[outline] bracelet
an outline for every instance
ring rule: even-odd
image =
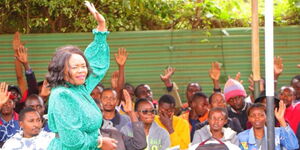
[[[102,136],[99,136],[98,139],[99,142],[100,140],[99,146],[98,144],[97,148],[101,148],[103,144],[103,141]]]

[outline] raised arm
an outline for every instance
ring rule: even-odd
[[[46,79],[45,81],[44,79],[43,84],[41,90],[39,94],[39,97],[40,95],[46,104],[46,100],[47,98],[50,94],[50,87],[47,85],[49,85]]]
[[[21,91],[21,94],[24,94],[26,90],[26,84],[25,80],[23,76],[22,63],[17,60],[15,60],[15,69],[17,81],[19,87]],[[13,43],[12,42],[13,46],[15,56],[17,52],[17,50],[21,45],[23,45],[20,40],[20,36],[19,32],[16,32],[14,36]]]
[[[106,73],[109,67],[110,63],[110,52],[109,47],[106,40],[108,32],[107,32],[105,20],[103,16],[95,9],[94,5],[88,2],[85,3],[85,4],[94,17],[95,19],[98,23],[97,29],[94,29],[93,32],[94,36],[94,40],[89,44],[84,53],[92,69],[92,72],[86,81],[86,85],[88,92],[89,93],[93,92],[92,91],[98,83],[102,80]]]
[[[221,92],[221,89],[219,81],[220,76],[221,72],[220,63],[218,62],[213,62],[211,65],[211,69],[209,71],[209,75],[213,82],[214,87],[213,91],[216,92]]]
[[[126,113],[127,113],[131,120],[132,126],[133,137],[126,136],[124,141],[126,146],[126,149],[134,150],[143,149],[147,147],[146,135],[144,131],[144,127],[142,122],[139,122],[135,112],[134,112],[131,98],[129,94],[126,89],[122,89],[124,90],[122,91],[124,96],[125,101],[126,102],[122,101],[122,104]]]
[[[28,60],[28,49],[22,45],[18,48],[17,48],[15,56],[18,61],[22,64],[25,70],[25,74],[28,88],[28,96],[32,94],[38,94],[38,90],[37,81],[34,73],[30,67]]]
[[[135,112],[134,112],[131,98],[129,94],[126,89],[122,89],[124,90],[122,91],[124,96],[125,101],[126,102],[122,101],[122,104],[126,113],[127,113],[131,120],[131,122],[138,122],[138,119]]]
[[[170,66],[168,68],[164,70],[164,74],[162,75],[160,75],[161,80],[162,80],[167,88],[169,88],[173,86],[171,81],[171,77],[174,73],[176,70],[176,69]]]
[[[88,8],[91,13],[94,17],[95,19],[98,23],[97,30],[103,32],[103,31],[107,31],[105,18],[98,12],[93,4],[88,1],[85,1],[85,4]]]
[[[274,57],[274,90],[276,90],[278,79],[281,74],[283,71],[283,67],[282,58],[278,56],[276,57]]]
[[[116,89],[119,93],[123,91],[120,90],[123,89],[125,84],[125,66],[128,55],[128,54],[125,48],[119,48],[117,53],[114,54],[116,62],[118,65],[119,69],[119,73],[117,85],[117,89]]]
[[[111,88],[117,91],[118,85],[119,71],[117,70],[113,72],[111,76]]]
[[[171,95],[175,98],[176,104],[176,113],[174,114],[178,114],[180,111],[181,106],[182,108],[182,102],[178,92],[178,88],[175,82],[172,82],[171,79],[172,75],[175,73],[176,69],[170,66],[168,68],[164,70],[164,74],[161,74],[160,77],[161,79],[164,83],[167,89],[167,94]]]

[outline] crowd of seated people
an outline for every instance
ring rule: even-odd
[[[91,96],[103,114],[103,122],[99,129],[103,136],[114,138],[117,142],[115,149],[126,149],[130,150],[135,149],[159,149],[163,150],[168,149],[196,149],[204,145],[211,144],[225,145],[229,149],[267,149],[266,128],[266,98],[263,86],[261,95],[256,99],[251,98],[253,92],[248,96],[244,87],[237,77],[236,79],[229,78],[225,84],[223,91],[219,85],[220,69],[215,61],[213,64],[209,74],[213,81],[214,88],[212,93],[208,96],[203,92],[199,83],[188,83],[186,90],[186,106],[185,108],[176,83],[170,80],[175,71],[172,67],[167,68],[164,74],[159,76],[165,85],[165,93],[157,101],[153,97],[152,90],[148,84],[142,83],[136,87],[128,83],[125,83],[123,71],[127,57],[126,49],[119,49],[119,53],[115,56],[126,60],[121,64],[119,64],[119,70],[111,76],[111,87],[105,88],[100,82],[91,93]],[[46,149],[52,139],[57,138],[48,126],[47,111],[48,97],[51,93],[51,89],[47,85],[47,81],[37,82],[33,71],[27,61],[24,62],[28,56],[26,47],[21,46],[17,51],[17,60],[24,64],[26,79],[28,86],[25,94],[23,94],[18,86],[14,85],[9,85],[3,82],[0,85],[1,98],[0,137],[2,149]],[[297,75],[291,79],[290,85],[282,86],[275,97],[274,103],[275,121],[275,146],[276,150],[281,148],[290,149],[299,149],[300,118],[295,115],[300,113],[300,75]]]
[[[154,98],[150,85],[146,83],[140,83],[135,87],[125,81],[125,67],[128,56],[126,48],[119,48],[118,52],[114,55],[118,68],[111,76],[111,85],[105,87],[101,82],[92,84],[96,86],[84,85],[83,91],[80,89],[82,84],[78,85],[67,82],[61,87],[68,91],[68,87],[74,89],[78,88],[78,92],[89,92],[88,98],[81,100],[91,104],[97,111],[101,111],[101,124],[97,125],[98,139],[89,139],[88,131],[81,131],[77,129],[84,125],[73,120],[72,126],[68,126],[68,119],[65,123],[53,117],[54,111],[49,119],[48,110],[53,111],[52,107],[61,107],[61,114],[55,115],[70,115],[70,111],[65,113],[59,102],[53,103],[53,98],[49,95],[55,95],[57,91],[55,86],[51,87],[48,79],[38,82],[28,60],[28,50],[21,44],[15,44],[15,49],[17,82],[18,86],[0,82],[0,143],[1,149],[9,150],[18,149],[48,149],[49,145],[59,141],[62,149],[82,149],[78,144],[76,148],[72,148],[76,142],[72,141],[72,137],[65,137],[58,127],[62,125],[65,130],[80,132],[80,136],[91,141],[95,145],[92,149],[113,150],[179,150],[186,149],[193,150],[214,148],[236,150],[266,150],[268,146],[266,124],[267,120],[266,109],[266,101],[264,79],[261,80],[261,95],[255,99],[253,81],[250,75],[249,81],[250,85],[248,89],[252,92],[248,95],[242,83],[239,72],[234,79],[229,77],[222,90],[219,80],[221,73],[219,62],[213,62],[208,74],[212,80],[212,93],[204,93],[200,83],[194,82],[188,83],[185,92],[186,98],[180,97],[178,85],[171,79],[176,69],[169,66],[162,75],[157,75],[164,84],[164,94]],[[300,87],[300,75],[293,76],[289,85],[278,87],[279,91],[274,100],[275,136],[275,149],[299,150],[300,134]],[[92,4],[87,6],[100,25],[93,31],[95,38],[92,44],[105,40],[108,31],[102,31],[103,18],[94,9]],[[274,60],[274,74],[275,80],[274,84],[277,85],[277,80],[283,71],[282,59],[277,56]],[[24,68],[26,79],[22,78],[22,67]],[[87,57],[86,62],[94,61],[91,57]],[[21,43],[19,38],[15,38],[15,43]],[[100,69],[102,75],[106,73]],[[93,62],[91,68],[95,67]],[[63,94],[68,96],[67,92]]]

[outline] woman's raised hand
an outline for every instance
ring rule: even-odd
[[[97,30],[100,31],[107,31],[106,26],[105,18],[98,12],[93,4],[88,1],[85,1],[85,4],[88,8],[90,12],[91,12],[95,19],[98,23]]]

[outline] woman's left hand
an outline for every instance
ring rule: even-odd
[[[97,30],[100,31],[107,31],[106,26],[105,18],[96,10],[94,5],[88,1],[85,1],[85,4],[88,8],[90,12],[91,12],[95,19],[98,23]]]

